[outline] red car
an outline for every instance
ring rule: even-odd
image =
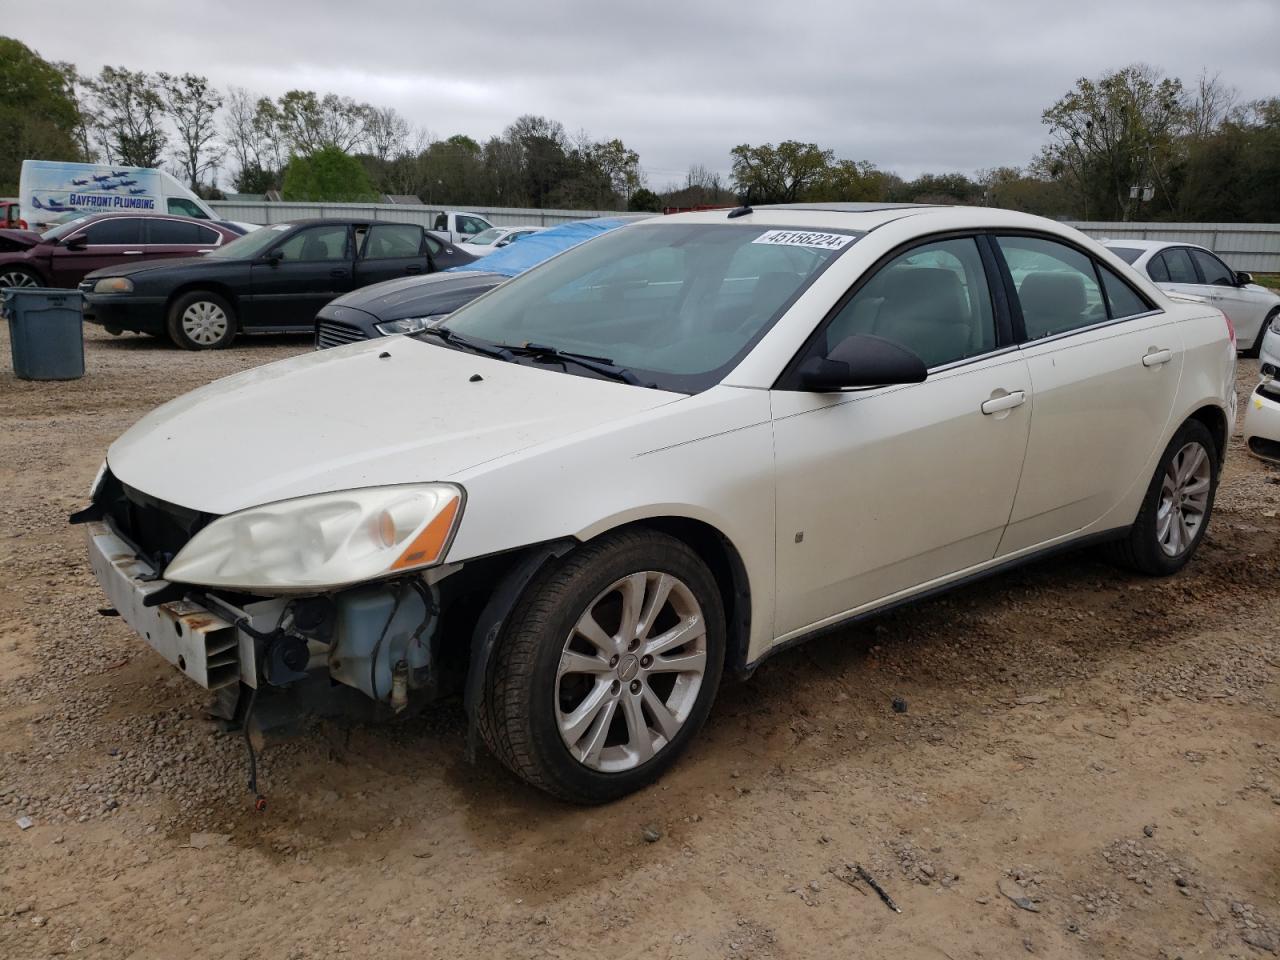
[[[27,286],[75,287],[86,274],[96,269],[147,260],[196,256],[237,238],[237,232],[206,220],[173,216],[100,214],[87,216],[58,225],[41,234],[23,230],[0,229],[0,287]]]

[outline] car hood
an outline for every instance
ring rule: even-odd
[[[41,235],[37,232],[15,229],[0,229],[0,250],[9,251],[28,249],[37,245],[41,240]]]
[[[323,310],[328,314],[345,307],[363,311],[382,321],[452,312],[458,306],[469,301],[506,278],[497,274],[481,272],[469,272],[460,274],[437,274],[399,278],[355,290],[334,300]]]
[[[681,399],[681,395],[563,373],[559,369],[518,365],[399,336],[312,353],[249,370],[199,388],[152,411],[117,440],[108,451],[109,469],[125,484],[166,501],[203,512],[223,514],[260,504],[312,494],[377,485],[450,479],[468,468]]]

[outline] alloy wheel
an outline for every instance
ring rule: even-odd
[[[230,324],[226,313],[218,304],[208,301],[196,301],[187,306],[181,317],[181,327],[186,336],[193,342],[202,346],[212,346],[224,338]]]
[[[1212,462],[1208,452],[1200,442],[1193,441],[1184,445],[1166,464],[1161,486],[1160,499],[1156,516],[1156,536],[1163,552],[1170,557],[1178,557],[1191,546],[1204,523],[1211,489]]]
[[[0,273],[0,288],[17,287],[33,287],[37,286],[37,280],[31,274],[24,271],[14,270]]]
[[[692,713],[701,688],[707,663],[707,630],[704,614],[691,589],[681,579],[664,572],[647,571],[631,574],[610,585],[585,608],[565,642],[557,671],[556,718],[561,737],[573,758],[588,768],[606,773],[628,771],[647,762],[670,743]]]

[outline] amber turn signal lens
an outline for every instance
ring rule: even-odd
[[[453,527],[459,504],[459,498],[454,496],[413,540],[406,549],[389,569],[395,571],[426,565],[440,560]]]

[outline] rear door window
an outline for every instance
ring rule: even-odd
[[[143,223],[139,218],[129,217],[113,217],[89,224],[79,235],[84,237],[88,245],[141,245],[143,241]]]
[[[1098,272],[1101,276],[1109,308],[1109,314],[1112,319],[1120,319],[1149,312],[1154,308],[1126,282],[1104,265],[1098,263]]]
[[[368,260],[406,258],[419,257],[423,233],[420,226],[407,224],[380,224],[371,227],[365,246],[364,258]]]
[[[1106,305],[1091,258],[1071,247],[1043,237],[998,237],[998,245],[1005,258],[1017,292],[1027,339],[1032,341],[1086,327],[1108,320]]]
[[[146,221],[146,243],[158,245],[184,245],[211,246],[217,244],[219,236],[216,232],[206,227],[191,222],[156,218]]]
[[[1161,254],[1168,273],[1166,282],[1188,284],[1198,284],[1200,281],[1187,249],[1179,247],[1165,250]]]

